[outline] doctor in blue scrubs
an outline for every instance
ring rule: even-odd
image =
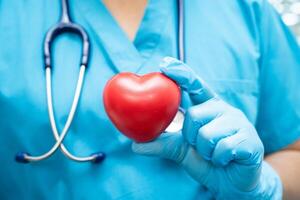
[[[177,35],[177,0],[139,0],[70,0],[70,12],[74,21],[86,28],[91,40],[91,58],[86,74],[78,109],[64,143],[73,154],[83,156],[96,151],[103,151],[107,156],[101,163],[95,164],[88,162],[80,163],[69,160],[59,151],[46,160],[24,164],[17,163],[14,159],[17,152],[24,150],[36,155],[46,152],[55,142],[51,130],[47,109],[44,66],[42,46],[45,33],[60,18],[60,0],[23,1],[1,0],[0,5],[0,199],[99,199],[103,200],[110,199],[178,199],[182,200],[201,199],[300,199],[299,181],[300,175],[300,50],[290,30],[284,25],[279,16],[266,0],[245,0],[185,1],[185,39],[186,61],[182,63],[176,59],[178,50]],[[107,81],[114,75],[124,71],[140,74],[160,71],[178,83],[182,91],[182,106],[186,111],[182,132],[174,133],[165,133],[155,140],[144,144],[134,143],[118,132],[105,113],[102,98],[103,89]],[[81,44],[79,37],[73,34],[65,34],[58,37],[53,44],[53,69],[52,73],[53,103],[57,125],[60,131],[64,126],[72,101],[78,74]]]

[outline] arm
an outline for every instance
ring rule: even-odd
[[[300,187],[299,183],[300,177],[300,140],[281,151],[268,155],[265,160],[276,170],[280,177],[282,181],[283,187],[283,197],[284,199],[293,200],[299,199],[300,195]]]

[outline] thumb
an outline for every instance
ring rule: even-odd
[[[163,133],[160,137],[153,141],[146,143],[135,143],[135,141],[132,145],[132,148],[133,152],[143,155],[150,156],[155,156],[163,158],[172,160],[178,163],[180,163],[183,159],[184,158],[188,148],[188,144],[184,141],[182,136],[179,132],[177,133]]]
[[[180,132],[176,133],[163,133],[160,137],[155,140],[151,142],[145,143],[133,143],[132,148],[133,152],[143,155],[148,156],[155,156],[163,158],[172,160],[176,162],[182,166],[190,176],[200,183],[207,184],[207,178],[212,170],[212,164],[208,161],[204,160],[197,152],[196,150],[185,142]]]
[[[188,92],[194,104],[200,104],[212,98],[216,98],[215,94],[200,77],[198,77],[194,71],[188,66],[184,63],[174,58],[170,57],[165,57],[162,63],[160,64],[162,73],[172,79],[184,90]]]

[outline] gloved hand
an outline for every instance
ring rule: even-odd
[[[164,133],[157,140],[147,143],[133,143],[132,148],[134,152],[145,155],[160,157],[173,160],[180,164],[186,171],[191,176],[202,185],[206,187],[213,195],[216,199],[281,199],[282,195],[282,188],[280,178],[272,168],[267,163],[263,161],[264,153],[263,145],[255,129],[242,112],[222,100],[212,91],[205,84],[187,65],[173,58],[167,57],[164,61],[161,71],[167,76],[174,80],[184,90],[188,92],[194,105],[187,110],[185,117],[182,133]]]

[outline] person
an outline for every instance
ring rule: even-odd
[[[54,142],[48,118],[42,48],[44,36],[48,29],[58,21],[60,14],[60,1],[45,0],[39,1],[7,1],[0,2],[0,153],[1,173],[0,184],[0,199],[198,199],[300,199],[300,194],[298,181],[300,177],[300,98],[299,87],[300,65],[300,51],[295,39],[273,8],[266,0],[198,1],[185,1],[185,41],[186,59],[185,64],[177,60],[177,0],[166,1],[146,0],[133,1],[119,0],[70,0],[70,10],[73,20],[84,27],[90,36],[92,54],[86,75],[78,109],[64,143],[75,155],[86,155],[99,150],[106,153],[106,159],[100,164],[79,163],[68,160],[59,150],[47,160],[25,164],[14,162],[15,153],[26,149],[34,155],[47,151]],[[105,113],[102,98],[104,86],[113,75],[125,71],[142,74],[160,71],[175,81],[182,89],[182,107],[186,110],[183,130],[177,133],[164,133],[157,139],[148,143],[133,143],[117,131]],[[75,34],[64,34],[56,39],[53,45],[53,102],[59,131],[64,126],[72,101],[79,68],[81,41]]]

